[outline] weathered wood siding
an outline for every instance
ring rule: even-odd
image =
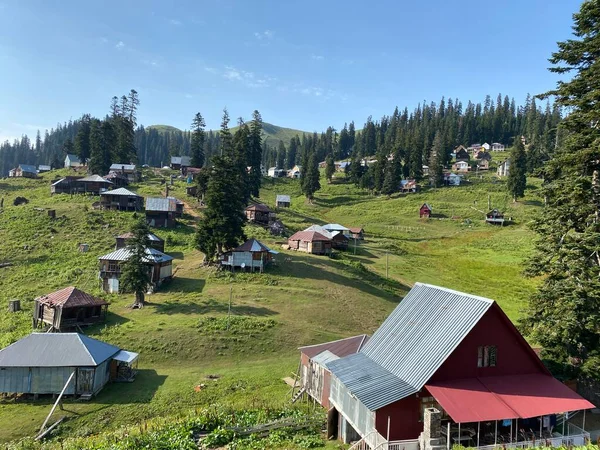
[[[108,359],[98,366],[96,367],[94,377],[94,388],[93,386],[94,393],[98,393],[106,384],[110,378],[110,363],[113,359]]]
[[[8,368],[0,368],[0,392],[7,393],[20,393],[47,394],[60,393],[66,382],[74,369],[69,367],[53,367],[33,368],[12,367]],[[75,383],[71,382],[65,394],[74,394]]]

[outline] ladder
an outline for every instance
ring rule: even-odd
[[[296,392],[291,401],[293,402],[291,403],[295,403],[306,391],[305,387],[303,387],[297,392]]]

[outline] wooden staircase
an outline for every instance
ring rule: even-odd
[[[303,387],[297,392],[296,392],[292,398],[292,403],[295,403],[306,391],[305,387]]]

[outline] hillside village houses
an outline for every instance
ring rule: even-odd
[[[168,228],[173,227],[176,223],[176,219],[182,217],[184,204],[173,197],[146,197],[145,211],[146,221],[149,226],[159,228],[163,227]]]
[[[222,266],[230,267],[233,270],[238,269],[253,272],[257,270],[261,272],[272,262],[273,256],[278,254],[278,252],[270,249],[259,241],[255,239],[250,239],[241,245],[227,252],[220,257],[220,262]]]
[[[101,204],[104,209],[109,209],[125,211],[141,211],[144,198],[125,188],[119,188],[113,190],[102,192],[100,194],[101,200]]]
[[[37,178],[37,169],[34,165],[20,164],[15,168],[10,170],[8,174],[9,177],[36,178]]]
[[[171,159],[171,163],[170,165],[171,169],[176,170],[180,170],[183,168],[191,167],[191,157],[189,156],[172,156]]]
[[[290,195],[277,194],[276,199],[276,208],[289,208],[291,205],[291,199]]]
[[[260,203],[255,203],[257,204],[252,204],[245,208],[245,214],[248,222],[263,225],[268,225],[270,220],[273,216],[271,209],[267,205]]]
[[[444,172],[443,177],[444,183],[449,186],[459,186],[461,183],[462,179],[462,175],[457,174],[449,172]]]
[[[38,173],[43,173],[48,172],[52,170],[52,167],[49,165],[38,165]]]
[[[424,203],[420,208],[419,213],[419,217],[422,218],[430,218],[432,213],[432,208],[428,203]]]
[[[566,423],[565,412],[584,411],[595,407],[551,375],[537,355],[497,304],[492,300],[422,283],[417,283],[370,338],[364,335],[317,345],[300,347],[300,391],[293,394],[296,401],[305,392],[328,410],[328,435],[346,443],[357,441],[355,449],[375,449],[434,450],[460,445],[488,450],[499,447],[508,447],[583,445],[590,436],[585,430]]]
[[[73,154],[67,154],[65,158],[64,165],[65,168],[76,168],[83,167],[83,165],[80,160],[78,156]]]
[[[499,143],[492,143],[491,147],[491,151],[497,152],[498,151],[503,151],[505,150],[505,146],[503,144]]]
[[[462,161],[458,161],[452,165],[452,170],[459,172],[467,172],[471,170],[470,162],[461,160]]]
[[[293,168],[287,171],[287,177],[290,178],[300,178],[302,169],[302,166],[298,165],[295,165]]]
[[[288,172],[284,169],[279,168],[275,167],[272,167],[268,169],[268,177],[275,178],[279,178],[286,177]]]
[[[154,234],[150,232],[147,236],[150,243],[150,247],[164,253],[165,249],[165,240]],[[127,232],[116,237],[115,251],[116,250],[127,247],[128,243],[134,236],[132,232]]]
[[[300,231],[288,238],[287,249],[292,250],[313,254],[320,255],[327,255],[331,254],[332,246],[332,242],[330,238],[316,231]]]
[[[319,225],[312,225],[304,230],[304,232],[316,232],[322,235],[331,240],[331,248],[336,249],[344,250],[348,248],[349,239],[342,231],[336,230],[329,230],[324,227]]]
[[[123,176],[127,178],[129,182],[133,182],[137,181],[139,177],[136,166],[137,165],[131,164],[116,163],[111,165],[109,170],[120,173]]]
[[[468,150],[462,145],[459,145],[454,151],[455,159],[457,162],[460,161],[469,161],[470,158]]]
[[[482,160],[477,161],[477,169],[480,170],[488,170],[489,168],[489,160],[485,159],[480,159]]]
[[[91,338],[79,333],[33,333],[0,350],[0,394],[49,394],[56,395],[64,391],[64,395],[77,396],[82,399],[89,399],[100,392],[109,381],[133,381],[137,371],[138,354],[123,350],[116,346]]]

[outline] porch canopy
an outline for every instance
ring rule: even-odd
[[[478,422],[495,420],[536,417],[570,411],[595,408],[595,406],[580,396],[562,383],[551,376],[542,374],[519,375],[472,378],[425,384],[426,388],[456,423]]]

